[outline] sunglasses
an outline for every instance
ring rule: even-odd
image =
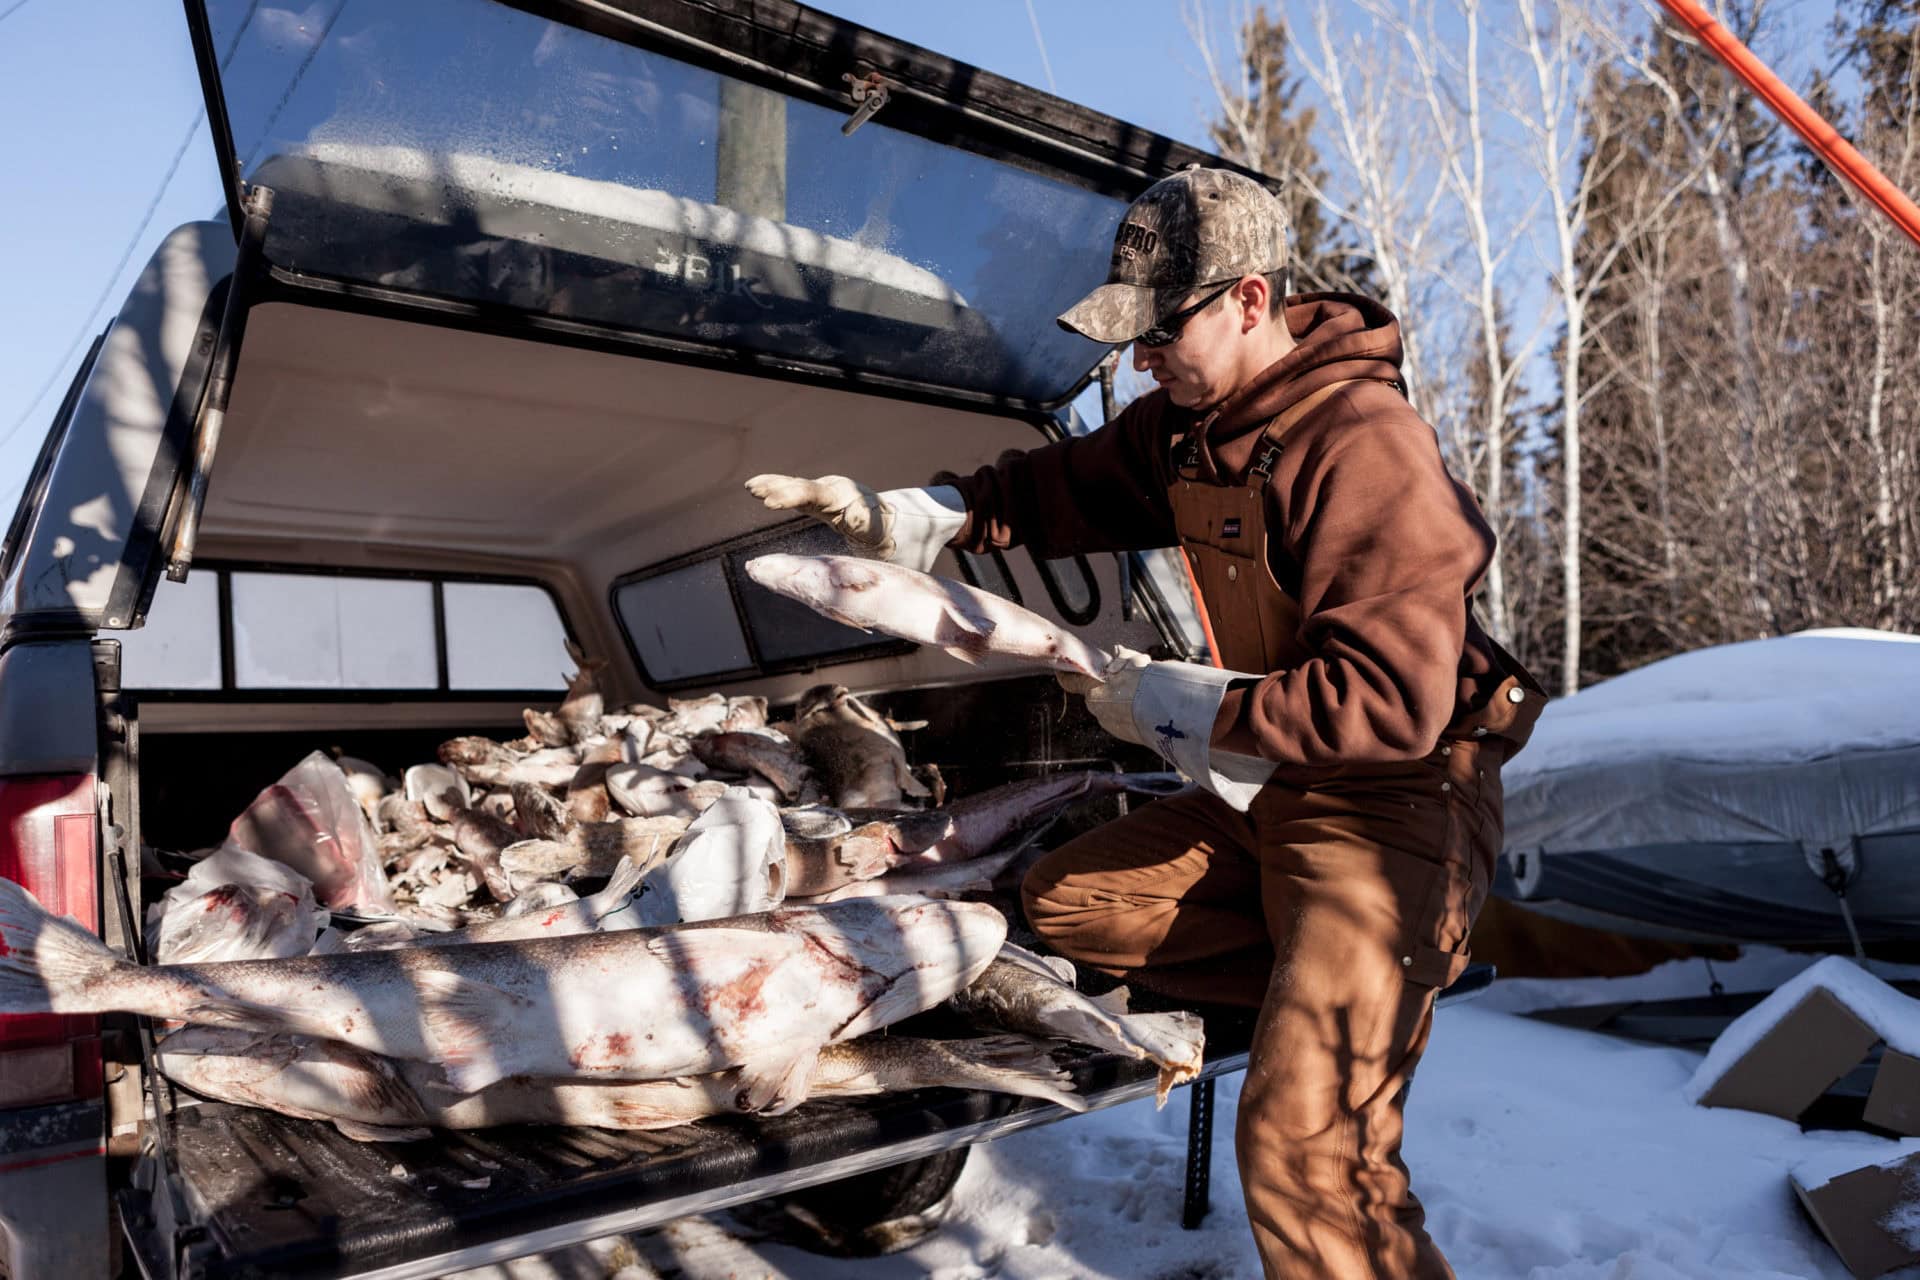
[[[1163,347],[1177,340],[1189,319],[1207,307],[1239,282],[1239,277],[1224,283],[1198,301],[1161,319],[1137,336],[1133,341],[1138,345],[1151,348]]]

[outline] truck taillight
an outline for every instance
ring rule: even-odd
[[[70,916],[98,933],[99,917],[95,777],[90,774],[61,774],[0,779],[0,875],[22,885],[53,913]],[[99,1096],[102,1090],[102,1062],[97,1015],[0,1015],[0,1108]]]

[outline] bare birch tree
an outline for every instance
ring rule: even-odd
[[[1406,318],[1434,287],[1433,264],[1440,246],[1445,190],[1424,121],[1408,116],[1396,91],[1407,75],[1403,58],[1370,19],[1349,31],[1337,21],[1328,0],[1319,0],[1310,16],[1310,40],[1289,20],[1281,26],[1288,48],[1299,57],[1299,68],[1316,91],[1322,112],[1316,136],[1333,175],[1324,184],[1302,169],[1278,177],[1299,184],[1330,223],[1347,228],[1383,302],[1398,316]],[[1248,155],[1260,154],[1267,146],[1239,88],[1248,80],[1250,50],[1244,35],[1264,6],[1244,3],[1230,9],[1224,38],[1203,0],[1185,0],[1184,15],[1216,107]],[[1440,399],[1440,387],[1425,358],[1426,336],[1419,325],[1403,328],[1403,379],[1410,400],[1433,417],[1428,403]]]

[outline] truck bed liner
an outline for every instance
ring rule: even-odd
[[[121,1210],[143,1272],[150,1277],[428,1276],[629,1231],[902,1162],[1073,1115],[1056,1104],[1006,1094],[939,1088],[807,1104],[779,1118],[721,1117],[654,1132],[521,1126],[448,1134],[415,1143],[362,1143],[344,1137],[331,1125],[218,1102],[182,1108],[174,1115],[172,1152],[181,1221],[164,1222],[167,1196],[136,1188],[123,1194]],[[1058,1055],[1093,1108],[1152,1096],[1155,1072],[1137,1061],[1063,1046]],[[1210,1047],[1206,1076],[1243,1069],[1245,1023]],[[136,1183],[153,1188],[157,1168]]]

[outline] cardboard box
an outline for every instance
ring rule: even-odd
[[[1860,1063],[1878,1040],[1878,1033],[1825,990],[1816,987],[1738,1059],[1700,1100],[1702,1105],[1743,1109],[1794,1120],[1839,1079]]]
[[[1867,1123],[1903,1136],[1920,1136],[1920,1060],[1889,1048],[1878,1066],[1864,1115]]]
[[[1854,1277],[1865,1280],[1920,1261],[1920,1152],[1886,1165],[1869,1165],[1808,1188],[1797,1175],[1792,1178],[1793,1187],[1803,1206]],[[1902,1223],[1914,1223],[1904,1231],[1898,1228]]]

